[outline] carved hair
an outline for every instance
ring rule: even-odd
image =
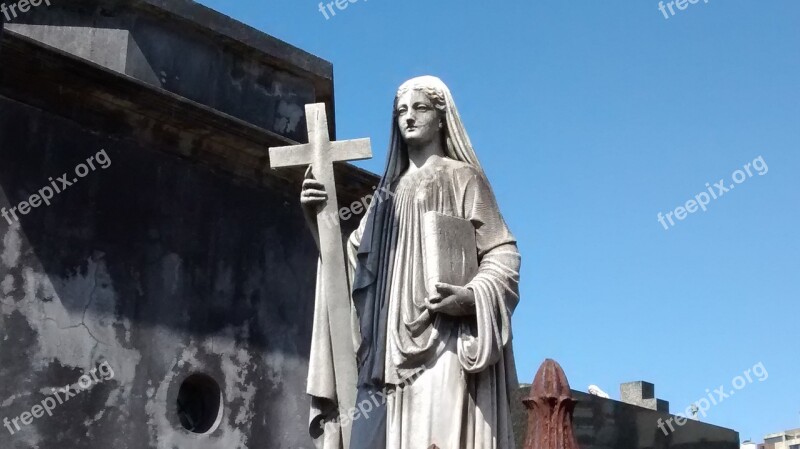
[[[382,181],[390,183],[399,177],[408,165],[407,147],[401,136],[397,120],[397,101],[401,95],[411,90],[419,90],[427,96],[439,114],[443,124],[441,134],[446,157],[468,163],[476,168],[483,174],[483,171],[461,120],[450,90],[439,78],[431,76],[422,76],[407,81],[401,85],[397,92],[394,103],[391,144],[389,156],[385,173]]]
[[[420,84],[405,84],[399,88],[395,98],[394,109],[394,115],[398,115],[397,104],[401,96],[411,90],[419,91],[425,94],[434,107],[438,112],[440,117],[446,116],[447,106],[445,94],[433,86]]]

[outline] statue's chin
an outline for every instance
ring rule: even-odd
[[[425,147],[429,144],[433,142],[433,139],[419,137],[417,136],[403,136],[403,140],[408,147],[410,152],[416,149]]]

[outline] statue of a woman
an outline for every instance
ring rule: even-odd
[[[401,86],[395,98],[390,154],[378,191],[391,193],[373,202],[356,231],[350,236],[347,247],[353,310],[353,335],[358,361],[358,407],[348,412],[354,404],[336,404],[330,337],[324,320],[315,319],[307,392],[312,396],[311,432],[319,448],[341,449],[340,425],[345,419],[352,422],[350,449],[426,449],[433,444],[443,449],[510,449],[514,447],[510,408],[510,396],[517,386],[511,341],[511,315],[519,300],[518,290],[520,257],[515,240],[500,213],[492,191],[463,126],[449,89],[437,78],[428,76],[412,79]],[[435,294],[427,293],[423,267],[422,216],[430,210],[471,221],[475,231],[479,267],[477,275],[464,286],[437,284]],[[304,183],[301,201],[309,217],[326,199],[324,187],[309,175]],[[325,295],[324,288],[317,288],[317,295]]]

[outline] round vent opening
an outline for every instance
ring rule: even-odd
[[[186,378],[181,385],[178,393],[177,402],[178,417],[182,426],[187,430],[194,433],[204,434],[213,432],[222,420],[222,394],[218,383],[210,376],[203,374],[193,374]]]

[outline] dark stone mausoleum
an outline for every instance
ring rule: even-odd
[[[308,401],[304,393],[313,312],[316,248],[304,224],[298,201],[301,171],[268,169],[267,148],[302,142],[305,138],[304,104],[324,101],[329,107],[331,132],[334,136],[332,64],[187,0],[140,0],[136,1],[72,1],[34,8],[4,27],[0,57],[0,207],[16,212],[0,223],[0,419],[8,417],[10,428],[0,428],[0,449],[159,448],[312,448],[307,433]],[[376,177],[344,163],[338,173],[341,201],[354,201],[370,190]],[[78,384],[82,375],[105,363],[112,369],[84,391]],[[57,188],[63,173],[70,185],[49,199],[49,206],[31,198],[44,187]],[[98,164],[81,178],[75,169],[102,150],[108,157],[107,169]],[[67,384],[74,395],[43,414],[42,403],[48,405]]]

